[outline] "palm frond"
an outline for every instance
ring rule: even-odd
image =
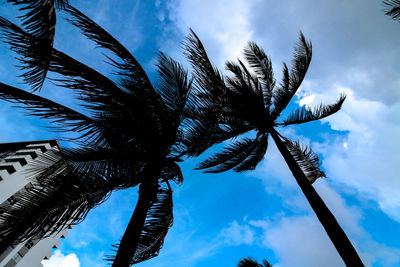
[[[214,155],[199,164],[195,169],[207,169],[203,172],[210,173],[216,173],[223,172],[229,170],[238,166],[239,170],[242,170],[239,165],[242,163],[250,156],[257,147],[258,143],[257,139],[244,138],[225,148],[222,152],[214,154]]]
[[[250,127],[230,127],[231,125],[223,127],[211,121],[207,120],[208,116],[208,112],[203,114],[199,115],[199,119],[191,120],[185,124],[184,137],[182,141],[182,154],[193,157],[194,156],[198,156],[201,154],[213,145],[218,144],[228,139],[232,138],[250,130]]]
[[[41,118],[49,119],[57,125],[52,126],[62,131],[72,131],[79,132],[86,136],[89,136],[93,138],[100,132],[101,126],[94,120],[82,114],[62,105],[52,101],[17,88],[1,83],[0,84],[0,99],[13,103],[21,104],[23,108],[27,110],[29,115],[38,116]]]
[[[208,107],[208,109],[214,111],[208,115],[208,119],[217,122],[220,116],[223,107],[222,98],[226,89],[223,76],[219,71],[210,61],[203,45],[195,33],[190,28],[190,33],[186,38],[184,44],[183,42],[184,53],[194,69],[195,85],[197,97],[200,99],[197,101]]]
[[[86,147],[82,148],[66,148],[61,151],[63,159],[67,161],[71,169],[75,172],[84,175],[91,174],[100,177],[109,182],[115,184],[120,184],[119,189],[136,186],[139,182],[138,176],[140,172],[145,164],[143,156],[133,149],[129,149],[129,151],[104,147]]]
[[[232,77],[227,77],[227,82],[230,87],[234,90],[242,94],[251,93],[257,97],[262,96],[262,91],[260,87],[260,83],[258,77],[251,74],[244,64],[238,59],[238,64],[230,61],[226,62],[226,69],[232,72],[236,76]]]
[[[159,93],[164,103],[172,116],[172,123],[179,125],[183,118],[183,111],[187,103],[188,98],[192,83],[192,80],[188,78],[187,70],[184,70],[183,66],[169,57],[163,53],[160,53],[159,56],[157,66],[160,77],[159,84],[158,82]]]
[[[49,56],[49,63],[48,70],[70,78],[58,79],[59,85],[76,91],[80,99],[87,102],[86,106],[93,109],[104,109],[112,103],[125,103],[122,101],[127,99],[127,94],[118,88],[113,82],[103,75],[91,68],[67,55],[55,49],[54,48]],[[12,23],[3,18],[0,18],[0,29],[7,33],[6,38],[7,42],[11,45],[13,50],[21,55],[22,60],[29,60],[30,56],[25,53],[31,53],[33,58],[36,54],[31,48],[35,41],[31,35]],[[31,61],[31,65],[40,63]]]
[[[173,181],[177,184],[181,184],[183,181],[183,175],[181,170],[179,166],[175,161],[176,160],[172,158],[168,158],[164,167],[162,171],[160,176],[166,181],[172,180]]]
[[[268,261],[264,259],[263,262],[263,264],[260,264],[256,261],[250,258],[244,258],[238,263],[237,267],[272,267],[273,265],[268,262]]]
[[[94,41],[97,45],[110,51],[119,58],[123,60],[124,63],[118,63],[112,59],[110,63],[120,69],[119,75],[120,74],[128,76],[130,80],[135,82],[135,86],[126,88],[131,90],[146,89],[152,88],[149,78],[139,63],[125,47],[121,44],[111,35],[101,27],[85,15],[75,8],[71,6],[67,6],[65,10],[73,17],[69,20],[72,24],[80,29],[86,37]]]
[[[167,233],[173,222],[173,217],[172,210],[173,206],[172,199],[172,190],[160,187],[158,191],[157,200],[153,202],[148,211],[144,225],[139,238],[139,243],[134,256],[130,264],[135,264],[152,258],[157,256],[162,246]],[[112,262],[116,256],[108,256],[107,260]],[[119,248],[119,244],[113,246],[116,251]]]
[[[313,109],[306,106],[301,107],[290,113],[288,117],[284,121],[283,125],[299,124],[317,120],[327,117],[335,113],[340,110],[344,101],[346,97],[342,94],[339,98],[336,103],[329,105],[320,105]]]
[[[71,225],[77,224],[83,220],[91,209],[103,202],[114,188],[114,187],[102,179],[92,176],[82,176],[71,171],[62,159],[54,157],[55,162],[50,165],[42,165],[42,170],[31,182],[31,186],[21,191],[14,195],[16,201],[13,205],[5,203],[0,207],[1,212],[0,217],[1,222],[0,227],[0,251],[9,245],[17,243],[30,238],[41,238],[49,236],[62,230]]]
[[[130,119],[123,122],[127,124],[136,124],[133,128],[141,129],[146,128],[149,132],[162,134],[169,124],[168,117],[166,113],[165,107],[160,97],[151,84],[149,79],[139,63],[129,52],[129,51],[107,32],[97,24],[79,11],[71,6],[67,6],[65,10],[73,17],[69,21],[81,30],[85,36],[94,41],[97,45],[110,51],[124,62],[120,63],[108,57],[111,63],[119,70],[115,73],[122,77],[119,81],[118,85],[129,93],[124,95],[125,99],[121,98],[117,98],[118,103],[128,102],[130,106],[122,110],[117,106],[113,105],[107,112],[115,111],[111,116],[121,119],[118,113],[130,113],[125,117]],[[137,124],[139,114],[143,118]],[[135,113],[140,111],[141,113]]]
[[[257,166],[263,159],[268,147],[268,134],[264,136],[257,138],[258,141],[250,155],[237,166],[233,169],[237,172],[241,172],[245,171],[254,170]]]
[[[43,39],[33,38],[27,43],[21,42],[20,36],[13,35],[13,31],[9,30],[10,22],[2,17],[0,17],[0,28],[2,37],[6,43],[10,45],[11,49],[19,55],[17,58],[20,63],[19,68],[25,72],[21,76],[24,80],[24,81],[32,86],[33,91],[40,90],[45,80],[49,64],[49,58],[51,51],[52,44],[54,36],[44,36]],[[54,29],[51,34],[54,35]]]
[[[103,110],[112,105],[116,106],[120,106],[126,103],[126,99],[130,96],[128,94],[123,92],[115,83],[100,73],[84,64],[65,54],[53,48],[49,70],[62,75],[68,78],[60,78],[55,80],[62,86],[69,89],[74,90],[81,100],[85,101],[87,106],[95,110]]]
[[[267,110],[269,111],[271,105],[272,95],[273,90],[275,86],[275,82],[271,59],[266,55],[263,49],[253,42],[249,42],[248,47],[244,49],[244,54],[246,59],[250,66],[255,72],[260,80],[262,84],[262,88],[264,97],[264,102]]]
[[[387,0],[382,2],[385,7],[385,15],[391,16],[393,20],[395,20],[400,21],[400,0]]]
[[[18,59],[22,64],[21,69],[28,71],[21,75],[27,83],[31,85],[34,91],[40,90],[45,80],[49,65],[50,56],[53,45],[55,35],[56,15],[54,4],[54,0],[6,0],[15,5],[20,5],[19,10],[20,10],[26,13],[20,17],[23,21],[23,26],[26,30],[33,38],[34,42],[29,45],[31,46],[19,47],[19,54],[22,56]],[[56,1],[58,7],[64,7],[67,2],[66,0],[60,1]],[[11,42],[11,46],[14,46]]]
[[[299,40],[295,47],[294,52],[294,58],[292,62],[292,67],[290,71],[288,69],[285,63],[284,65],[283,72],[283,77],[282,81],[278,87],[274,90],[273,95],[273,102],[274,106],[272,112],[272,116],[275,120],[279,115],[287,106],[294,95],[300,86],[305,76],[311,61],[312,53],[312,47],[311,42],[307,41],[302,33],[300,32]]]
[[[256,128],[264,127],[265,123],[265,118],[269,118],[269,112],[264,104],[264,98],[260,83],[257,77],[254,77],[247,69],[240,60],[238,64],[231,62],[226,62],[226,68],[234,74],[234,77],[227,77],[226,81],[228,89],[225,94],[223,114],[220,122],[227,120],[232,121],[240,121],[244,124],[249,124]]]
[[[287,148],[304,173],[310,182],[310,183],[314,183],[317,179],[322,177],[326,177],[325,173],[320,170],[320,162],[317,154],[312,151],[308,146],[302,145],[298,142],[293,142],[285,138],[284,137],[285,144]]]

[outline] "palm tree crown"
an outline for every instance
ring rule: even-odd
[[[60,154],[55,153],[41,160],[33,171],[34,176],[41,177],[36,185],[25,195],[20,197],[20,203],[0,216],[6,222],[0,225],[0,250],[17,241],[33,237],[40,238],[82,221],[90,209],[101,203],[112,191],[140,185],[138,202],[131,220],[120,243],[116,245],[116,256],[110,256],[109,260],[114,261],[114,266],[127,266],[156,256],[162,245],[166,234],[172,223],[172,192],[169,182],[182,183],[183,177],[177,162],[185,149],[184,143],[184,128],[190,125],[185,116],[193,112],[194,104],[189,98],[191,82],[182,66],[161,52],[157,65],[160,77],[157,86],[153,86],[141,66],[128,50],[102,28],[76,9],[66,4],[63,9],[69,14],[71,23],[76,26],[90,39],[113,54],[115,59],[108,57],[109,62],[115,69],[120,78],[114,82],[102,74],[69,56],[53,48],[49,54],[48,70],[62,75],[54,81],[62,86],[72,90],[88,111],[89,115],[77,111],[39,96],[5,84],[0,83],[0,98],[10,102],[20,104],[32,115],[51,120],[59,131],[74,131],[80,135],[72,140],[81,146],[77,148],[65,148]],[[25,31],[4,18],[0,18],[0,27],[4,37],[14,50],[23,56],[28,51],[33,54],[36,48],[30,44],[35,41],[35,35]]]
[[[225,63],[232,76],[223,77],[219,70],[212,65],[199,39],[192,30],[184,45],[186,55],[193,67],[196,92],[196,98],[203,104],[194,113],[187,115],[198,121],[188,134],[187,143],[188,155],[197,156],[214,144],[228,139],[235,138],[232,144],[228,145],[222,152],[215,154],[201,163],[198,168],[210,172],[218,173],[232,169],[238,172],[255,169],[257,165],[263,158],[267,150],[269,134],[273,139],[301,189],[345,263],[350,266],[364,266],[351,243],[333,215],[326,206],[311,184],[317,179],[326,175],[319,167],[320,163],[317,155],[308,147],[292,141],[278,133],[276,128],[318,120],[334,114],[340,109],[345,99],[344,95],[340,96],[336,103],[327,106],[321,105],[313,109],[306,107],[301,107],[291,112],[287,118],[280,119],[280,115],[287,106],[301,85],[311,61],[312,53],[312,46],[301,33],[295,50],[291,69],[284,63],[282,81],[277,84],[274,77],[270,58],[265,53],[257,44],[250,42],[248,46],[243,52],[249,68],[242,61]],[[251,132],[256,132],[252,138]]]
[[[251,42],[243,52],[252,72],[248,68],[242,61],[226,63],[226,67],[233,75],[224,78],[220,73],[209,61],[203,46],[197,36],[192,32],[185,45],[187,55],[194,69],[197,88],[196,97],[207,105],[191,116],[198,118],[208,117],[211,109],[215,117],[213,122],[207,121],[207,126],[198,124],[197,128],[193,130],[189,140],[196,144],[201,143],[202,145],[190,147],[191,142],[188,146],[190,155],[197,155],[209,147],[212,143],[203,140],[203,136],[194,133],[208,130],[218,142],[255,130],[257,135],[252,138],[246,136],[230,145],[221,152],[199,164],[198,169],[206,169],[206,172],[222,172],[232,169],[239,172],[254,169],[263,158],[268,146],[268,137],[275,127],[304,123],[321,119],[337,112],[341,107],[345,99],[343,94],[336,103],[326,106],[321,105],[313,109],[304,106],[291,112],[286,119],[280,120],[279,115],[287,106],[298,89],[304,78],[311,60],[312,51],[310,43],[306,41],[302,33],[296,46],[292,69],[290,69],[284,64],[282,81],[278,85],[274,79],[271,60],[257,44]],[[308,147],[284,138],[289,150],[297,159],[310,181],[314,182],[317,178],[326,176],[319,168],[319,161],[317,155]]]

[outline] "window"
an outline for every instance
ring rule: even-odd
[[[25,248],[26,247],[29,249],[33,247],[34,246],[34,242],[33,244],[32,240],[28,240],[25,244]]]
[[[18,252],[11,258],[17,263],[22,259],[22,255]]]
[[[13,205],[17,202],[15,197],[13,196],[9,197],[7,200],[11,206],[12,205]]]

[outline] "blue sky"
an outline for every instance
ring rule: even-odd
[[[288,136],[309,144],[320,156],[328,178],[317,181],[314,185],[347,233],[367,266],[400,266],[400,179],[399,175],[400,121],[400,24],[383,15],[381,1],[365,0],[290,1],[228,0],[113,1],[109,0],[87,1],[69,1],[106,29],[125,45],[141,63],[153,81],[157,80],[154,64],[158,51],[163,51],[183,62],[180,45],[190,26],[199,35],[215,64],[222,68],[225,60],[240,57],[242,49],[249,40],[257,41],[272,58],[275,73],[279,79],[283,61],[290,62],[294,45],[300,29],[313,44],[313,59],[305,81],[290,107],[333,102],[342,91],[348,96],[342,110],[330,118],[304,127],[295,127],[281,130]],[[242,174],[229,172],[214,176],[191,170],[204,156],[181,163],[185,179],[183,185],[174,188],[174,224],[167,236],[159,256],[137,266],[172,266],[176,267],[235,266],[240,258],[250,256],[258,260],[267,259],[276,266],[342,266],[341,261],[296,184],[275,146],[271,142],[266,157],[255,171]],[[121,237],[135,205],[138,192],[134,189],[114,193],[108,201],[91,212],[85,222],[75,227],[46,266],[105,266],[104,256],[110,253],[111,245]],[[47,122],[25,116],[22,111],[0,101],[0,142],[59,138],[59,134],[48,132]],[[106,74],[110,68],[102,62],[102,52],[63,19],[63,15],[59,12],[55,46]],[[5,44],[0,44],[0,81],[28,89],[18,77],[17,63]],[[40,94],[73,107],[77,104],[69,92],[48,82]],[[0,5],[0,15],[16,22],[18,13],[9,4]]]

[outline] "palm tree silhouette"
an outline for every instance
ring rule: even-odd
[[[263,264],[260,264],[256,261],[250,258],[245,258],[241,260],[240,261],[237,266],[238,267],[273,267],[273,265],[268,262],[268,261],[264,259],[263,262]]]
[[[48,69],[62,76],[53,80],[59,85],[72,90],[77,98],[83,102],[82,107],[86,108],[88,115],[42,97],[8,85],[0,83],[0,99],[17,104],[27,110],[28,114],[51,120],[59,131],[75,131],[79,136],[70,139],[78,144],[79,148],[66,148],[60,153],[53,153],[41,159],[31,171],[38,181],[33,188],[19,197],[19,203],[0,215],[3,222],[0,227],[0,251],[4,250],[8,244],[33,237],[40,238],[82,221],[90,210],[106,199],[112,191],[139,186],[139,195],[136,207],[125,232],[119,244],[115,245],[116,255],[108,257],[114,266],[128,266],[156,256],[172,223],[172,191],[169,182],[182,183],[183,177],[178,163],[184,151],[184,128],[190,126],[190,121],[186,120],[185,114],[190,114],[195,107],[189,98],[189,93],[192,83],[183,67],[165,54],[160,53],[157,65],[160,78],[155,89],[140,65],[127,49],[102,28],[72,6],[65,6],[65,10],[70,16],[71,23],[76,26],[90,39],[113,54],[114,58],[106,57],[118,73],[118,81],[113,81],[88,66],[53,48],[50,53]],[[4,18],[0,18],[0,29],[13,50],[23,55],[30,49],[35,37]]]
[[[279,121],[279,115],[285,109],[303,81],[311,60],[312,52],[311,43],[306,40],[302,33],[296,46],[291,70],[284,63],[283,70],[283,77],[281,83],[276,84],[273,73],[271,60],[257,44],[250,42],[248,46],[244,51],[244,55],[251,70],[242,62],[226,62],[226,68],[233,74],[224,78],[219,70],[212,65],[199,38],[191,31],[184,44],[185,53],[193,67],[196,90],[196,96],[203,104],[197,111],[189,116],[200,119],[198,124],[190,132],[188,138],[188,154],[195,156],[199,155],[213,144],[248,133],[245,137],[235,141],[221,152],[200,163],[197,169],[205,169],[205,172],[216,173],[222,172],[232,169],[238,172],[254,169],[263,158],[268,146],[268,137],[271,136],[308,201],[343,260],[349,266],[363,266],[361,261],[356,251],[333,215],[316,192],[312,185],[315,179],[326,176],[319,168],[320,163],[317,155],[308,147],[297,142],[290,141],[275,129],[279,126],[286,126],[318,120],[333,114],[340,109],[345,99],[344,95],[340,96],[336,103],[326,106],[321,105],[313,109],[302,107],[294,111],[285,119]],[[251,132],[256,132],[255,137],[250,137]]]
[[[63,9],[68,4],[68,0],[5,0],[10,3],[19,6],[19,10],[24,12],[24,15],[20,16],[23,21],[22,27],[31,35],[32,39],[30,44],[30,48],[24,51],[20,51],[21,56],[19,59],[22,64],[21,68],[27,71],[21,75],[27,83],[31,85],[34,91],[40,90],[43,85],[48,70],[51,50],[52,49],[55,35],[56,17],[55,9],[58,8]]]
[[[398,0],[385,0],[387,1],[383,1],[383,3],[385,7],[385,15],[391,16],[393,20],[395,20],[400,21],[400,1]]]

